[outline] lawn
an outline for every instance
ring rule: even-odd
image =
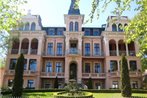
[[[25,93],[22,95],[27,96],[30,98],[53,98],[53,93],[55,92],[35,92],[33,93]],[[93,93],[94,97],[95,98],[122,98],[120,93]],[[131,98],[147,98],[147,94],[135,93],[133,93],[133,97]]]

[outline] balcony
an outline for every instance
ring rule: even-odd
[[[136,55],[135,51],[129,51],[129,56],[135,56]]]
[[[37,49],[31,49],[30,52],[30,54],[37,54]]]
[[[84,53],[83,58],[104,58],[104,53],[102,52],[99,52],[95,53],[91,54],[93,53]]]
[[[47,57],[60,58],[64,58],[64,53],[63,52],[59,53],[54,54],[56,53],[49,53],[43,52],[42,55],[45,59]]]
[[[60,78],[64,78],[64,73],[58,73],[52,72],[54,73],[46,72],[41,72],[41,77],[44,78],[56,78],[56,77]]]
[[[80,50],[75,48],[71,48],[65,52],[67,53],[65,54],[70,55],[75,55],[80,54]]]
[[[131,71],[129,73],[131,78],[132,77],[141,77],[142,75],[142,73],[138,71]]]
[[[115,72],[110,72],[109,71],[108,76],[113,78],[114,77],[120,77],[120,72],[118,71],[113,71]]]
[[[82,78],[91,78],[89,77],[94,78],[100,78],[98,79],[102,78],[105,78],[106,77],[106,73],[82,73]]]
[[[25,70],[24,71],[23,75],[26,76],[35,76],[39,73],[37,71]],[[15,75],[15,70],[9,70],[4,73],[7,75]]]
[[[129,73],[130,77],[141,77],[142,76],[141,72],[137,71],[130,71]],[[114,72],[109,72],[108,75],[110,77],[120,77],[121,74],[120,71],[116,71]]]
[[[11,54],[18,54],[19,50],[20,49],[11,49]]]
[[[126,56],[126,51],[119,51],[119,56],[123,55],[122,54]]]
[[[28,49],[21,49],[21,53],[26,54],[28,54]]]
[[[109,53],[110,51],[110,56],[117,56],[117,51],[115,50],[110,50]]]

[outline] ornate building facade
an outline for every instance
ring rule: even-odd
[[[84,15],[80,14],[80,10],[74,8],[74,0],[72,0],[70,8],[68,14],[65,14],[64,17],[65,27],[43,27],[41,21],[41,17],[38,15],[32,15],[29,12],[26,16],[22,17],[22,21],[21,22],[25,24],[17,30],[14,30],[13,33],[14,36],[18,36],[18,40],[15,40],[12,45],[12,49],[10,49],[7,58],[7,62],[4,75],[3,86],[11,86],[14,76],[15,72],[14,70],[17,59],[22,52],[25,57],[24,72],[24,85],[23,83],[24,88],[33,88],[37,89],[44,88],[54,88],[54,82],[56,77],[58,77],[59,84],[59,88],[62,88],[62,85],[69,82],[69,79],[76,79],[78,83],[83,83],[87,85],[89,78],[92,78],[93,86],[94,89],[99,89],[120,88],[120,63],[121,55],[125,54],[128,60],[128,65],[130,72],[131,84],[132,88],[140,88],[142,84],[142,78],[140,70],[141,68],[140,59],[135,56],[139,49],[137,42],[132,42],[129,44],[124,43],[124,39],[125,35],[123,31],[122,26],[127,26],[128,22],[128,16],[122,16],[118,21],[116,16],[109,16],[107,20],[107,25],[104,27],[82,27],[84,19]]]

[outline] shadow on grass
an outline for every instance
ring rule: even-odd
[[[147,97],[135,96],[130,97],[133,98],[147,98]]]

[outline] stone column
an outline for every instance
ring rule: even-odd
[[[19,54],[21,54],[21,51],[22,39],[20,39],[19,48]]]
[[[77,78],[78,80],[77,81],[78,83],[82,83],[82,58],[77,58],[78,65],[76,66],[78,67]]]
[[[65,59],[65,74],[64,75],[65,79],[65,83],[68,83],[69,81],[69,62],[67,56]]]
[[[29,39],[29,45],[28,50],[28,54],[31,54],[31,39]]]
[[[118,41],[116,41],[116,51],[118,57],[119,55],[119,50]]]
[[[126,48],[126,56],[129,56],[128,49],[128,44],[125,44]]]
[[[37,39],[40,41],[38,41],[38,45],[37,54],[40,55],[41,55],[43,44],[42,46],[42,42],[41,38]]]

